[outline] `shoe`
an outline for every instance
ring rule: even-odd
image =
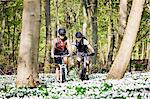
[[[57,84],[58,83],[62,82],[60,80],[56,80]]]
[[[86,74],[85,80],[89,80],[89,76],[87,75]]]

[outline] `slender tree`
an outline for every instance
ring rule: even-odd
[[[56,24],[55,22],[56,26],[56,30],[55,35],[57,38],[57,31],[59,22],[58,11],[58,0],[56,0],[56,22],[55,20]]]
[[[13,65],[15,68],[16,63],[15,65],[15,37],[16,29],[16,25],[14,23],[13,31],[15,32],[13,32],[12,45],[12,55]],[[16,15],[15,16],[14,14],[13,19],[16,20]]]
[[[129,16],[127,25],[124,37],[123,38],[120,48],[116,57],[109,72],[107,76],[108,79],[121,79],[124,75],[128,65],[130,58],[131,54],[136,38],[139,27],[142,14],[143,8],[143,7],[145,0],[141,0],[137,1],[138,0],[133,0],[133,1],[130,14]]]
[[[127,0],[120,0],[119,11],[119,29],[117,37],[118,35],[117,39],[118,37],[117,42],[117,51],[118,51],[123,37],[126,26],[127,14]]]
[[[87,28],[88,22],[88,18],[87,5],[87,0],[83,0],[83,12],[84,20],[82,32],[85,37],[86,35]]]
[[[147,45],[147,52],[148,56],[147,54],[148,58],[148,63],[147,70],[149,70],[150,72],[150,42],[148,42]],[[148,37],[150,38],[150,34]]]
[[[3,37],[5,30],[5,26],[6,28],[5,23],[6,19],[5,18],[5,1],[3,1],[2,15],[2,21],[1,25],[2,23],[2,28],[0,34],[0,55],[2,53],[4,45],[3,47]]]
[[[97,14],[98,0],[92,0],[87,2],[90,2],[90,7],[91,5],[90,12],[91,25],[92,39],[92,44],[94,48],[95,52],[95,54],[92,59],[92,63],[95,64],[96,64],[98,48],[97,44],[98,38],[97,31],[98,33],[97,19]]]
[[[16,83],[17,87],[36,87],[37,83],[38,75],[38,53],[39,43],[40,25],[40,9],[41,1],[39,0],[24,0],[23,4],[23,11],[22,24],[22,28],[21,39],[19,53],[18,61],[17,74],[17,79]]]
[[[110,67],[112,63],[113,54],[114,46],[114,34],[113,27],[113,23],[112,14],[113,16],[112,7],[112,1],[110,0],[109,1],[108,5],[109,3],[109,9],[108,13],[109,15],[108,28],[108,46],[107,59],[106,58],[107,62],[107,69],[110,69]]]
[[[44,71],[45,73],[49,73],[50,69],[50,64],[49,63],[51,59],[50,56],[50,48],[51,50],[50,46],[51,42],[50,43],[51,39],[50,41],[51,36],[50,32],[51,34],[51,27],[50,22],[51,24],[50,17],[50,0],[46,0],[45,13],[46,11],[45,15],[46,17],[45,20],[46,18],[45,24],[46,22],[46,42],[45,55]]]
[[[11,48],[11,35],[10,37],[11,32],[11,28],[10,19],[9,20],[10,16],[8,15],[6,15],[6,21],[5,24],[6,22],[7,35],[6,33],[4,34],[6,38],[6,42],[4,46],[6,49],[9,48]],[[12,57],[10,51],[6,52],[5,53],[5,54],[7,57],[8,62],[7,65],[11,65],[11,59]]]

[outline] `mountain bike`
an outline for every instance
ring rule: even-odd
[[[68,72],[67,68],[67,64],[64,63],[64,61],[63,57],[68,57],[70,55],[54,55],[54,57],[59,58],[61,58],[61,63],[57,64],[60,66],[60,82],[62,82],[62,83],[66,81],[67,79],[67,72]]]
[[[87,56],[91,56],[90,55],[89,53],[83,53],[81,54],[82,58],[82,68],[80,76],[80,78],[83,82],[83,80],[88,80],[88,76],[87,78],[88,75],[86,75],[87,70],[86,59],[87,61]]]

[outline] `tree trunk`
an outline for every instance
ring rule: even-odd
[[[86,0],[83,0],[83,13],[84,19],[82,32],[85,37],[86,35],[87,26],[88,22],[87,24],[88,20],[87,22],[88,18],[87,9],[87,5]]]
[[[56,0],[56,26],[55,37],[57,37],[57,32],[59,20],[58,15],[58,0]]]
[[[15,56],[16,58],[15,51],[15,43],[14,45],[15,39],[16,27],[15,23],[14,25],[14,26],[13,30],[14,28],[13,33],[12,46],[12,53],[13,63],[13,67],[16,67],[15,60],[16,59]],[[15,14],[13,17],[14,20],[16,20]]]
[[[44,69],[45,74],[46,73],[49,73],[50,71],[50,64],[49,63],[51,59],[50,58],[50,48],[51,50],[50,46],[51,42],[50,44],[51,33],[50,35],[51,31],[50,20],[50,0],[46,0],[46,4],[45,8],[46,12],[45,10],[46,14],[45,12],[46,20],[46,42],[45,55]]]
[[[127,25],[125,34],[119,50],[114,62],[113,63],[111,68],[107,76],[108,79],[119,79],[123,78],[124,75],[130,60],[131,54],[136,38],[139,27],[142,14],[143,8],[143,7],[145,0],[141,0],[137,1],[138,0],[133,0],[133,1],[130,14],[129,16],[128,23]]]
[[[142,46],[141,44],[142,48],[141,46],[142,51],[141,49],[142,52],[141,53],[141,60],[144,60],[145,58],[145,42],[143,41],[141,42]]]
[[[92,63],[95,64],[96,64],[97,56],[98,48],[97,43],[98,39],[97,30],[98,32],[97,21],[97,17],[93,17],[95,18],[92,18],[92,23],[91,21],[92,25],[92,41],[93,39],[92,44],[93,45],[95,52],[95,54],[92,59]]]
[[[114,45],[115,38],[114,40],[114,34],[112,30],[111,31],[112,27],[112,23],[109,23],[108,30],[108,48],[107,61],[107,69],[110,69],[113,59],[113,55]]]
[[[140,50],[139,52],[140,47],[138,46],[140,46],[138,42],[137,44],[136,49],[136,55],[135,59],[139,60],[138,59],[140,58],[139,54]]]
[[[39,0],[24,0],[24,4],[22,22],[22,28],[21,39],[19,53],[18,61],[17,74],[17,79],[16,83],[17,87],[36,87],[37,83],[38,73],[38,53],[39,43],[40,25],[40,9],[41,1]]]
[[[113,31],[114,33],[113,28],[113,21],[111,17],[113,12],[112,11],[112,2],[113,1],[109,0],[109,16],[108,29],[108,52],[106,62],[107,60],[107,69],[109,70],[111,66],[112,62],[113,55],[114,45],[114,35]]]
[[[11,42],[10,39],[11,41],[11,35],[10,37],[11,31],[11,25],[9,23],[9,16],[7,14],[6,24],[8,33],[7,31],[7,34],[5,33],[7,37],[7,41],[6,39],[7,43],[5,44],[8,44],[4,47],[8,48],[11,48],[11,44],[10,46]],[[12,57],[10,52],[6,52],[6,54],[8,58],[7,57],[8,62],[7,65],[11,65],[11,59]]]
[[[150,57],[149,55],[148,63],[147,70],[150,71]]]
[[[90,10],[91,16],[90,15],[91,20],[91,25],[92,39],[92,44],[94,48],[95,52],[95,54],[92,59],[92,63],[95,64],[96,64],[98,48],[97,44],[98,38],[97,31],[98,33],[97,19],[97,10],[98,0],[94,0],[90,1],[91,3],[90,2],[91,8]]]
[[[147,51],[148,63],[147,70],[149,70],[150,72],[150,42],[147,42]],[[150,39],[150,34],[149,37]]]
[[[117,41],[118,39],[117,44],[117,53],[118,51],[120,46],[124,33],[126,27],[127,13],[127,0],[120,0],[120,4],[119,8],[120,6],[119,13],[119,29],[117,37],[118,35],[118,38]]]
[[[3,51],[3,37],[5,30],[5,6],[3,4],[2,13],[2,24],[1,22],[2,26],[2,29],[0,33],[0,55]]]

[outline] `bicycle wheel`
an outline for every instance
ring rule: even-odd
[[[86,72],[86,68],[83,67],[81,73],[80,78],[82,81],[85,80]]]
[[[62,83],[66,81],[65,72],[65,68],[62,68],[62,82],[61,80]]]

